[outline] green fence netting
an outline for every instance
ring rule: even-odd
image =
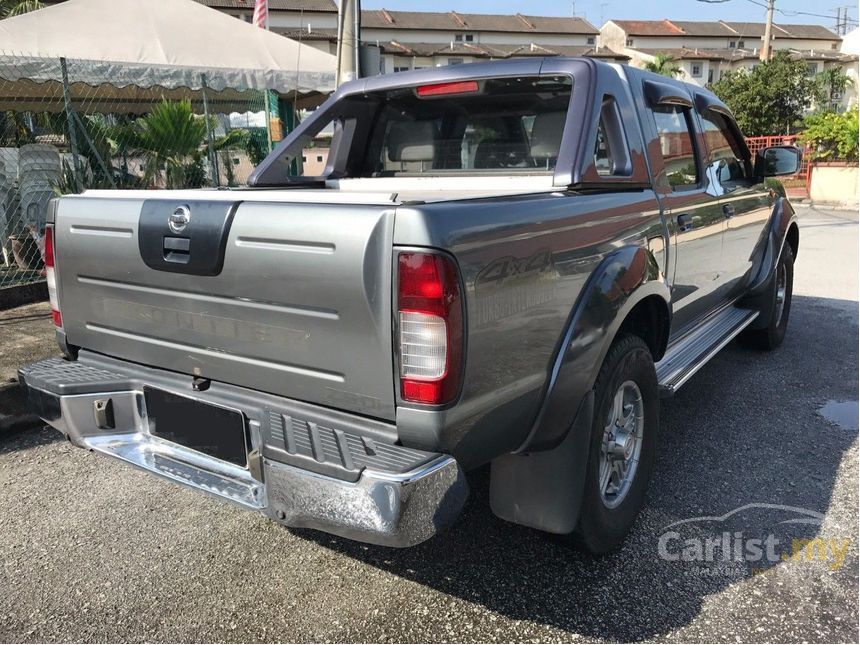
[[[116,78],[94,78],[96,65],[83,61],[63,60],[46,61],[0,53],[6,78],[0,78],[0,288],[44,280],[44,228],[49,200],[55,196],[97,188],[118,189],[154,189],[241,185],[270,148],[271,99],[269,91],[208,90],[204,76],[194,88],[153,86],[144,88],[116,82]]]

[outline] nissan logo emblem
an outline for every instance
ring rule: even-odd
[[[190,221],[191,214],[190,209],[187,205],[181,205],[176,208],[170,216],[168,222],[169,227],[172,232],[178,234],[183,232],[186,228]]]

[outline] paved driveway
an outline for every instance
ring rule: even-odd
[[[52,430],[33,429],[0,435],[0,641],[173,641],[522,641],[661,640],[674,641],[857,641],[858,606],[857,384],[858,374],[857,214],[801,209],[801,241],[791,322],[785,346],[773,354],[758,354],[731,344],[664,406],[656,472],[648,507],[621,551],[599,560],[587,557],[533,531],[501,522],[489,513],[487,470],[471,474],[473,494],[461,520],[450,531],[414,549],[398,551],[369,547],[310,532],[289,532],[258,517],[69,446]],[[9,380],[20,362],[55,352],[44,304],[0,314],[0,378]],[[795,536],[820,537],[821,550],[771,562],[760,559],[732,569],[722,559],[724,534],[730,553],[738,536],[780,540],[784,548]],[[19,414],[14,391],[0,386],[0,414]],[[712,561],[695,551],[711,538]],[[727,515],[727,519],[683,521]]]

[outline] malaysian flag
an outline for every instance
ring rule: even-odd
[[[253,16],[253,24],[256,26],[264,29],[268,29],[268,0],[255,0],[255,4]]]

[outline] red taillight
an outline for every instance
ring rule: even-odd
[[[44,260],[46,268],[54,268],[55,264],[54,257],[54,231],[52,225],[47,225],[45,231],[45,243]]]
[[[58,301],[55,262],[55,251],[54,228],[52,224],[46,225],[44,243],[44,261],[46,269],[46,277],[53,324],[58,328],[62,328],[63,324]]]
[[[458,272],[454,261],[446,255],[408,252],[398,254],[398,317],[401,395],[405,401],[428,404],[441,404],[451,402],[459,392],[462,372],[463,316]]]
[[[427,97],[477,92],[479,89],[479,85],[477,81],[459,81],[455,82],[450,82],[418,86],[416,89],[418,97]]]

